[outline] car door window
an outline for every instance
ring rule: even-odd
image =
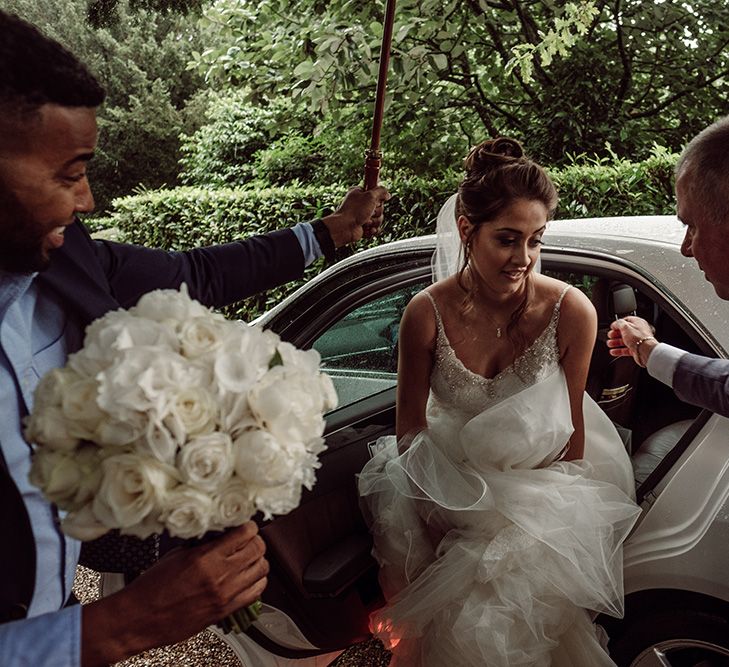
[[[405,307],[412,297],[429,283],[424,281],[398,288],[385,295],[380,295],[352,310],[335,322],[316,338],[312,345],[321,355],[322,369],[331,376],[339,397],[339,408],[378,392],[395,386],[397,377],[398,338],[400,320]]]

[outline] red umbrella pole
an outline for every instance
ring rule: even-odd
[[[383,29],[383,35],[381,47],[378,79],[377,86],[370,148],[365,152],[364,181],[364,190],[369,190],[377,186],[378,182],[382,156],[380,149],[380,139],[383,116],[392,37],[396,0],[387,0]]]

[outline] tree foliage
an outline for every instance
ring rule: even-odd
[[[86,22],[87,0],[3,0],[4,8],[33,23],[46,34],[64,44],[93,71],[107,91],[107,99],[99,111],[99,142],[97,154],[89,167],[98,211],[106,209],[113,197],[130,194],[136,187],[158,188],[164,185],[175,186],[178,177],[180,150],[179,134],[185,130],[192,132],[201,119],[196,117],[195,95],[202,86],[202,78],[186,67],[193,51],[199,48],[197,22],[174,13],[154,11],[141,8],[132,10],[126,0],[120,0],[116,9],[116,21],[107,27],[94,29]]]
[[[567,12],[578,5],[559,0],[399,0],[394,31],[387,122],[399,128],[422,124],[421,141],[427,141],[447,124],[458,122],[460,132],[472,142],[489,135],[510,134],[523,140],[535,156],[549,163],[561,163],[568,154],[584,152],[603,154],[606,137],[617,154],[644,158],[655,144],[677,147],[727,108],[729,61],[729,25],[725,0],[647,2],[643,0],[598,0],[583,6],[585,12],[576,23]],[[198,68],[212,81],[245,86],[251,102],[287,95],[318,112],[337,116],[343,108],[370,106],[376,81],[384,4],[352,0],[259,0],[216,0],[203,14],[206,49],[194,55]],[[570,22],[584,28],[584,37],[564,28]],[[555,46],[544,59],[544,42]],[[561,44],[569,32],[571,44]],[[538,57],[524,58],[535,49]]]

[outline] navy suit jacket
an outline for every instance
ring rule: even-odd
[[[184,281],[191,296],[208,306],[221,307],[302,276],[305,267],[302,248],[292,230],[283,230],[237,242],[182,252],[172,252],[104,241],[94,241],[79,221],[66,229],[64,245],[53,253],[49,268],[37,277],[40,289],[56,291],[68,308],[68,316],[83,328],[110,310],[134,305],[144,293],[160,288],[178,288]],[[10,536],[0,552],[0,622],[24,617],[32,597],[35,580],[35,545],[29,520],[21,497],[0,454],[0,535]]]

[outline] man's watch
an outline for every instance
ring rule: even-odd
[[[323,222],[322,219],[317,219],[311,223],[314,236],[326,261],[330,264],[334,263],[336,260],[336,248],[330,233],[327,227]]]

